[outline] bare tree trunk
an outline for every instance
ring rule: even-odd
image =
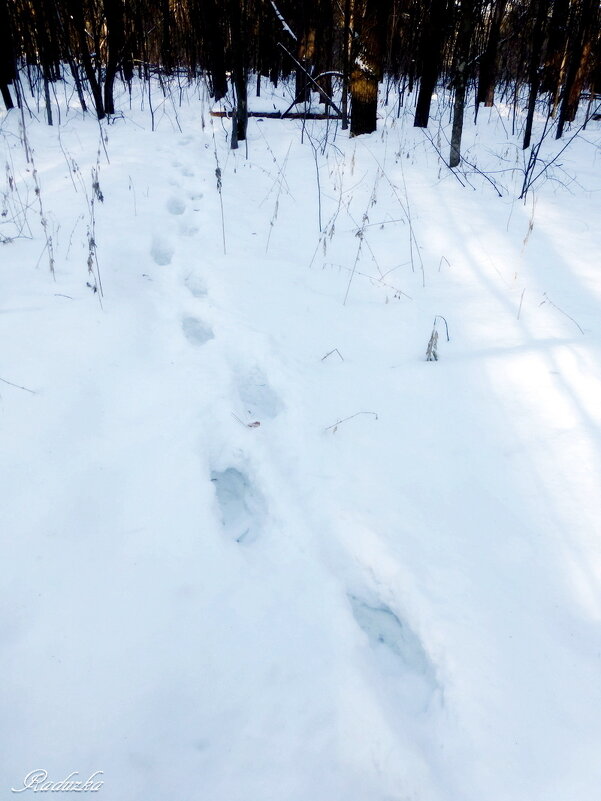
[[[247,89],[248,79],[248,68],[245,24],[246,14],[246,4],[245,0],[238,6],[235,0],[231,0],[232,13],[230,18],[232,55],[232,76],[236,97],[235,115],[233,119],[236,131],[235,142],[246,140],[246,135],[248,119]]]
[[[303,35],[298,50],[298,60],[302,66],[296,69],[295,88],[295,98],[297,103],[306,103],[310,102],[311,96],[311,84],[308,79],[308,75],[314,76],[313,66],[315,51],[315,29],[309,29]]]
[[[311,91],[311,87],[307,79],[307,73],[311,72],[311,66],[308,60],[302,59],[300,61],[302,68],[297,68],[295,75],[295,97],[296,103],[306,103],[310,101]]]
[[[578,16],[574,23],[575,31],[570,48],[570,55],[559,115],[556,138],[560,138],[566,122],[570,122],[575,119],[581,94],[588,71],[592,48],[592,35],[598,21],[599,7],[598,0],[580,0],[575,10]]]
[[[248,75],[248,71],[245,67],[241,65],[234,75],[234,79],[236,98],[236,124],[237,140],[242,141],[246,139],[247,126],[248,122],[248,102],[247,97]]]
[[[455,82],[455,93],[450,153],[449,167],[453,168],[458,166],[461,160],[461,144],[464,114],[466,90],[466,63],[458,65]]]
[[[48,75],[44,75],[44,91],[46,110],[48,125],[52,126],[53,124],[52,110],[51,103],[49,85],[49,80],[47,76]]]
[[[348,130],[348,98],[349,76],[349,46],[350,26],[351,0],[345,0],[344,11],[343,38],[342,54],[343,62],[342,108],[342,130]]]
[[[163,67],[166,74],[171,74],[173,69],[173,55],[171,35],[171,25],[169,0],[161,0],[162,32],[162,49],[161,58]]]
[[[476,22],[474,17],[476,0],[463,0],[461,5],[458,37],[456,47],[456,55],[457,63],[453,82],[455,93],[453,118],[449,164],[451,168],[458,166],[461,159],[461,144],[467,83],[467,72],[471,41]]]
[[[206,63],[202,65],[208,69],[212,96],[218,101],[227,95],[228,87],[225,62],[226,54],[226,40],[225,29],[228,10],[231,15],[232,5],[228,6],[224,4],[219,0],[195,0],[192,8],[194,15],[194,20],[200,20],[200,30],[193,28],[193,35],[195,42],[199,42],[200,52]]]
[[[14,108],[14,104],[7,84],[5,83],[0,83],[0,92],[2,96],[5,106],[7,110]]]
[[[8,9],[7,0],[0,0],[0,92],[7,110],[13,109],[14,105],[8,86],[14,79],[16,75],[14,47],[13,38]]]
[[[69,0],[68,6],[75,29],[79,45],[81,62],[93,96],[97,117],[100,120],[106,116],[103,101],[101,87],[95,72],[88,47],[86,27],[81,0]]]
[[[124,12],[122,0],[104,0],[104,4],[107,32],[108,53],[104,87],[104,109],[107,114],[114,114],[114,82],[123,55],[124,37]]]
[[[568,38],[568,21],[570,0],[553,0],[553,8],[549,31],[549,39],[546,51],[547,57],[541,83],[542,92],[550,92],[558,98]]]
[[[529,68],[529,80],[530,88],[523,144],[523,149],[527,149],[530,145],[536,101],[541,82],[540,77],[540,66],[544,59],[545,55],[543,48],[546,27],[544,23],[546,15],[546,8],[547,4],[546,0],[536,0],[536,12],[534,20],[534,27]]]
[[[72,76],[73,77],[81,107],[83,112],[87,112],[87,106],[83,90],[81,78],[79,73],[79,69],[73,58],[69,54],[68,61]]]
[[[492,107],[494,100],[494,93],[496,74],[495,68],[502,20],[505,9],[507,4],[507,0],[496,0],[487,43],[485,51],[480,61],[480,71],[477,95],[476,104],[484,103],[486,107]]]
[[[357,50],[354,56],[353,65],[350,77],[351,109],[351,136],[371,133],[377,129],[377,113],[378,91],[382,68],[382,55],[384,47],[384,30],[385,22],[382,4],[376,0],[357,0],[354,11],[354,32]]]
[[[424,25],[424,32],[420,45],[421,77],[414,121],[414,127],[427,128],[432,97],[438,79],[447,22],[447,0],[435,0],[430,5]]]

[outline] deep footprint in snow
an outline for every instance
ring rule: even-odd
[[[274,418],[283,408],[283,404],[279,397],[269,384],[265,375],[259,368],[255,368],[247,374],[239,381],[238,390],[240,398],[249,414],[254,418]]]
[[[184,282],[190,293],[196,298],[202,298],[207,296],[207,289],[205,284],[201,277],[194,273],[191,273],[185,277]]]
[[[182,321],[182,329],[184,334],[190,343],[194,345],[202,345],[214,338],[213,330],[205,323],[201,320],[195,317],[185,317]]]
[[[183,199],[179,197],[175,196],[171,196],[168,200],[166,205],[169,212],[173,215],[182,215],[185,211],[186,205]]]
[[[176,160],[172,162],[172,166],[176,169],[180,171],[180,174],[184,177],[194,177],[195,173],[191,168],[184,164]]]
[[[192,223],[186,221],[182,221],[179,226],[180,233],[184,236],[193,236],[200,231],[198,226]]]
[[[168,240],[160,236],[153,236],[150,252],[152,258],[157,266],[165,266],[171,263],[174,252],[174,247]]]
[[[402,621],[389,607],[382,603],[373,605],[353,595],[349,595],[352,611],[357,623],[367,636],[373,649],[384,648],[398,659],[405,673],[414,677],[418,680],[417,692],[423,696],[422,700],[426,703],[428,698],[439,688],[435,669],[418,636],[411,628],[406,621]]]
[[[211,479],[215,486],[217,500],[220,508],[223,527],[227,536],[236,542],[248,544],[257,539],[266,516],[266,506],[264,498],[260,492],[252,483],[246,474],[236,468],[230,467],[222,471],[212,471]]]

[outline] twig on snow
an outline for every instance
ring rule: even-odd
[[[540,308],[545,302],[549,302],[552,306],[569,319],[576,325],[580,332],[584,335],[585,333],[581,326],[579,325],[577,321],[562,309],[549,299],[546,293],[542,293],[545,299],[539,305]]]
[[[25,391],[31,394],[37,394],[37,392],[24,386],[18,385],[14,383],[0,377],[0,381],[8,385]]]
[[[232,412],[232,416],[242,425],[247,428],[256,428],[260,427],[260,422],[258,421],[254,421],[251,423],[244,423],[236,414]]]
[[[341,361],[345,361],[341,354],[339,350],[335,348],[329,352],[322,357],[321,361],[325,361],[328,357],[334,353],[337,353],[341,360]]]
[[[360,411],[346,418],[339,420],[335,423],[329,426],[324,429],[326,431],[332,430],[332,433],[335,433],[339,425],[356,417],[360,415],[373,415],[377,421],[378,417],[377,413],[368,411]]]

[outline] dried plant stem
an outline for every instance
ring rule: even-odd
[[[562,309],[549,299],[546,293],[543,293],[545,300],[543,300],[539,306],[547,302],[574,323],[583,336],[585,333],[581,326],[579,325],[577,321]]]
[[[333,424],[325,428],[325,431],[333,430],[334,434],[339,425],[361,415],[370,415],[374,416],[377,421],[378,417],[377,413],[369,411],[360,411],[350,416],[337,421]]]
[[[0,377],[0,381],[6,384],[15,388],[17,388],[27,392],[31,394],[37,394],[37,392],[28,388],[14,383]]]
[[[225,226],[224,211],[222,195],[222,173],[219,162],[215,135],[212,118],[211,120],[212,133],[214,148],[214,154],[216,165],[215,173],[216,179],[216,184],[219,195],[221,216],[223,249],[224,255],[227,255]]]

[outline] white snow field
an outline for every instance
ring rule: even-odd
[[[204,91],[176,83],[168,96],[153,91],[154,132],[147,96],[121,94],[120,115],[108,125],[81,114],[69,92],[60,95],[61,123],[49,128],[37,106],[23,118],[34,164],[27,165],[19,112],[0,113],[3,160],[0,265],[0,350],[1,702],[0,796],[35,792],[24,778],[36,769],[53,782],[100,773],[98,797],[112,801],[593,801],[601,791],[601,123],[590,122],[520,202],[524,157],[511,109],[502,104],[465,117],[464,153],[488,178],[466,165],[454,176],[435,152],[448,150],[449,110],[441,101],[428,132],[412,128],[412,108],[382,107],[377,134],[351,139],[332,122],[250,119],[247,146],[229,150],[230,121],[211,116]],[[272,97],[266,84],[252,107],[267,111],[290,103],[285,86]],[[577,128],[559,142],[545,141],[540,155],[551,160]],[[436,317],[438,361],[425,360]]]

